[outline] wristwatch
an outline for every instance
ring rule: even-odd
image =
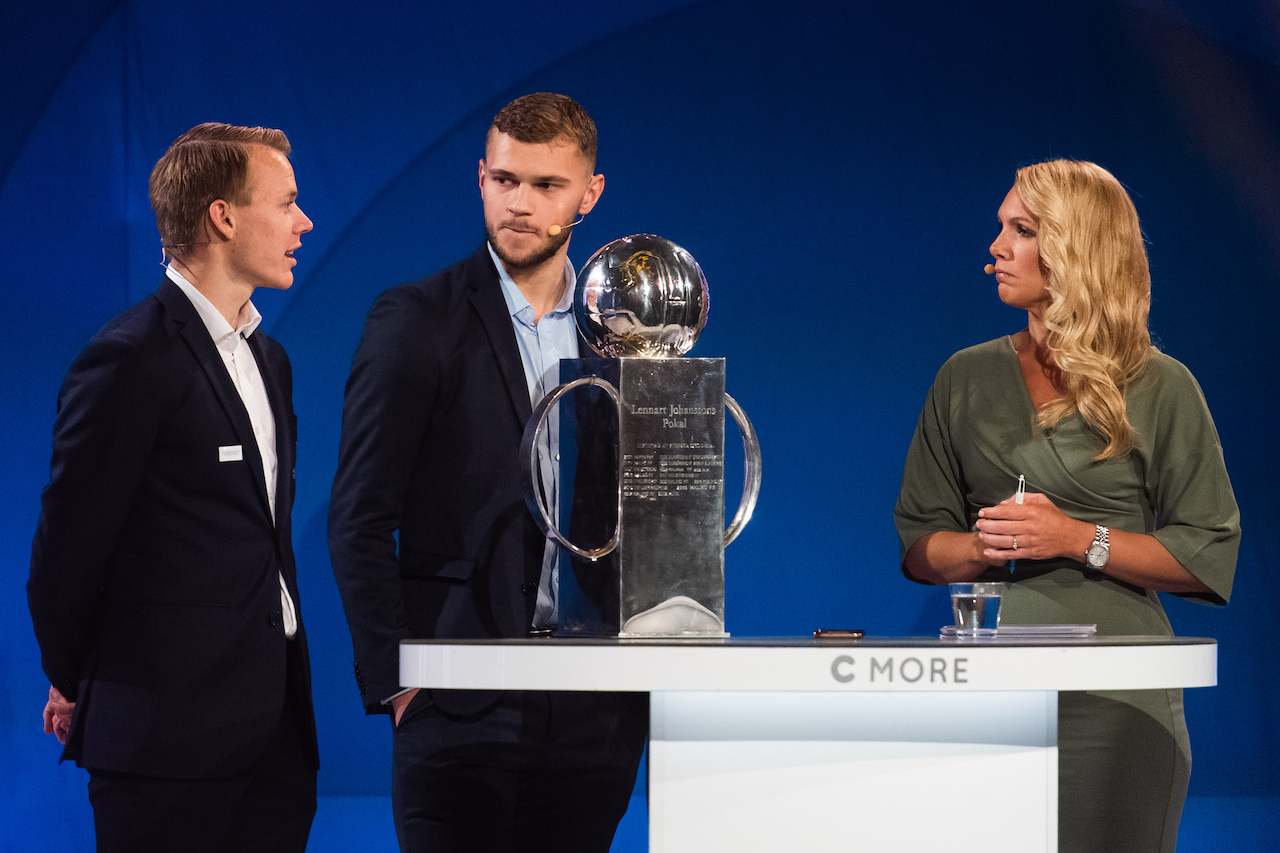
[[[1107,565],[1110,556],[1109,541],[1109,531],[1107,527],[1095,524],[1096,530],[1095,538],[1086,550],[1085,555],[1085,563],[1090,569],[1101,570]]]

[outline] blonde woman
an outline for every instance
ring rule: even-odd
[[[1096,624],[1099,635],[1173,635],[1157,594],[1158,590],[1223,605],[1230,595],[1240,535],[1239,517],[1218,437],[1200,388],[1183,365],[1152,347],[1147,326],[1151,279],[1136,210],[1124,189],[1110,173],[1093,163],[1055,160],[1021,168],[997,215],[1000,231],[990,248],[1000,300],[1028,312],[1026,329],[958,352],[942,367],[928,395],[907,459],[895,516],[907,578],[930,585],[977,579],[1010,581],[1001,612],[1002,624]],[[1060,851],[1174,851],[1191,758],[1180,690],[1062,693],[1059,701]],[[1019,505],[1012,498],[1020,474],[1026,477],[1026,499]]]

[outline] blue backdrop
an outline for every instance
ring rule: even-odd
[[[475,171],[489,119],[512,96],[544,89],[577,97],[597,120],[606,193],[571,245],[575,262],[615,237],[645,230],[678,241],[701,262],[711,287],[710,323],[693,354],[728,357],[729,389],[755,420],[765,455],[764,489],[755,519],[727,554],[727,627],[737,635],[797,635],[822,626],[858,626],[876,635],[931,634],[949,616],[943,593],[902,580],[891,515],[906,448],[932,374],[953,350],[1019,329],[1026,318],[1000,304],[984,265],[998,207],[1019,164],[1055,155],[1095,160],[1130,187],[1148,238],[1154,283],[1153,336],[1200,379],[1222,437],[1245,528],[1233,602],[1225,611],[1165,598],[1178,633],[1220,638],[1220,686],[1186,696],[1195,753],[1192,795],[1280,796],[1279,696],[1268,641],[1280,605],[1263,556],[1277,529],[1266,500],[1276,475],[1277,371],[1270,336],[1280,284],[1280,6],[1249,0],[1222,12],[1212,0],[923,3],[563,2],[530,6],[501,0],[473,7],[373,0],[225,0],[216,6],[143,0],[0,5],[0,269],[3,484],[0,508],[0,849],[20,849],[53,836],[83,847],[92,836],[82,771],[56,763],[57,743],[39,730],[46,689],[23,595],[58,386],[66,366],[96,328],[158,284],[160,249],[145,191],[150,167],[178,133],[205,119],[282,127],[292,138],[301,205],[317,224],[304,238],[293,290],[257,296],[267,329],[292,354],[300,428],[295,538],[313,660],[325,795],[387,792],[387,721],[364,718],[351,674],[351,648],[327,557],[324,528],[337,445],[342,387],[368,304],[381,289],[436,270],[474,249],[484,237]]]

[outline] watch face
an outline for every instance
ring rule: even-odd
[[[1086,562],[1090,567],[1097,568],[1104,567],[1109,557],[1109,548],[1099,543],[1095,542],[1086,550]]]

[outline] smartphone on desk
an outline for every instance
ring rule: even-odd
[[[859,629],[818,629],[813,632],[813,636],[815,640],[861,640],[864,636],[864,631]]]

